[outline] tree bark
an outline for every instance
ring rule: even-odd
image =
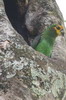
[[[66,62],[62,59],[55,59],[49,58],[38,52],[33,49],[29,46],[27,44],[22,37],[23,36],[20,36],[12,26],[6,14],[3,1],[1,0],[0,1],[0,100],[65,100],[66,96]]]

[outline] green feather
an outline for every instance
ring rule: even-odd
[[[52,53],[54,43],[57,36],[56,32],[57,31],[52,28],[56,26],[57,25],[53,25],[49,27],[41,34],[41,38],[38,44],[34,46],[34,49],[44,54],[45,54],[45,55],[50,57]]]

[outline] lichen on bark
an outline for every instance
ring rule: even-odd
[[[6,41],[10,41],[6,49],[2,48],[0,48],[0,99],[3,100],[65,100],[66,96],[66,63],[64,59],[58,59],[60,58],[55,59],[49,58],[38,52],[34,50],[34,49],[27,45],[27,44],[25,41],[12,26],[6,14],[3,1],[1,0],[0,1],[0,36],[0,43],[4,43]],[[40,0],[42,1],[37,0],[37,1],[33,0],[33,1],[30,0],[30,2],[33,2],[33,7],[35,3],[38,4],[38,1],[39,1],[39,3],[44,2],[44,3],[46,2],[48,7],[51,4],[53,8],[53,3],[52,3],[53,1],[55,6],[55,0],[51,1],[45,0]],[[29,5],[27,13],[26,12],[26,16],[29,10],[32,5],[32,3],[28,3],[31,5]],[[64,51],[66,49],[62,47],[62,51]],[[40,9],[39,8],[39,10],[38,15],[40,11]],[[51,16],[53,15],[50,12]],[[59,17],[58,20],[60,20]],[[50,2],[49,4],[47,3]],[[62,20],[61,22],[63,23]],[[41,8],[43,7],[39,7]],[[49,16],[48,17],[49,19]],[[27,22],[27,19],[26,20]],[[59,53],[59,50],[58,51]],[[61,53],[62,55],[62,52]]]

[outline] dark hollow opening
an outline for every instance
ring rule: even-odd
[[[24,40],[29,44],[28,38],[29,36],[29,32],[26,27],[25,24],[25,15],[26,11],[24,12],[22,16],[20,14],[18,10],[17,0],[2,0],[4,1],[5,9],[7,15],[12,25],[19,34],[23,36]]]

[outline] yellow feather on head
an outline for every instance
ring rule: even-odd
[[[55,28],[54,26],[54,30],[56,30],[56,34],[59,35],[61,35],[61,31],[63,30],[63,26],[59,25],[58,24]]]

